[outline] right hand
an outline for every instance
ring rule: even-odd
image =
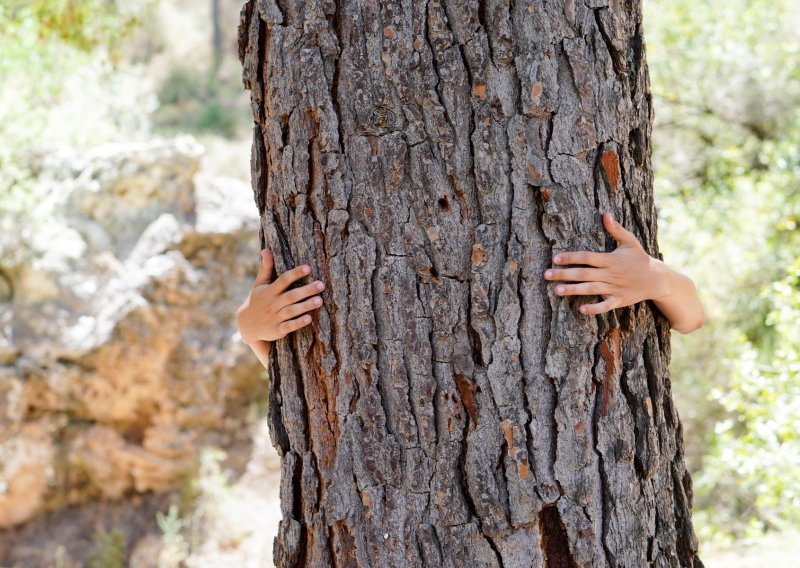
[[[268,248],[261,251],[262,263],[258,274],[249,295],[236,313],[236,324],[243,341],[248,344],[260,341],[274,341],[309,324],[312,316],[305,313],[322,306],[322,298],[316,295],[324,289],[324,284],[320,281],[315,281],[303,286],[286,291],[293,282],[310,274],[311,268],[307,265],[302,265],[287,271],[272,282],[273,258]]]

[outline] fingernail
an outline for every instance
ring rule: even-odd
[[[322,282],[318,282],[316,285],[316,287],[319,291],[320,290],[324,289],[324,284]]]
[[[580,305],[579,310],[581,313],[586,313],[586,309],[585,306],[581,306]]]
[[[556,292],[560,294],[564,292],[564,288],[563,286],[559,286],[556,288]]]
[[[309,316],[305,316],[304,319],[305,322],[309,322],[311,321],[311,317]]]
[[[560,263],[562,258],[560,255],[556,255],[553,260],[554,260],[555,263]]]
[[[314,300],[314,304],[316,305],[320,305],[322,302],[321,298],[315,298]]]
[[[546,270],[544,274],[545,278],[549,279],[550,278],[552,277],[552,270]]]
[[[304,273],[309,273],[311,269],[310,266],[306,265],[304,265],[302,271]]]

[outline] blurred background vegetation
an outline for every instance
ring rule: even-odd
[[[761,560],[794,546],[793,535],[800,523],[800,234],[800,34],[800,5],[791,0],[728,0],[723,4],[709,0],[645,0],[645,37],[655,106],[654,155],[660,243],[666,262],[695,279],[710,318],[704,328],[688,336],[673,335],[672,383],[685,431],[688,464],[695,480],[694,516],[703,560],[710,566],[737,566],[749,551]],[[65,146],[80,150],[99,144],[191,133],[207,148],[203,167],[248,179],[250,116],[247,95],[242,91],[235,42],[240,1],[136,0],[122,3],[109,0],[1,0],[0,17],[0,210],[28,218],[31,231],[48,222],[46,209],[39,208],[36,179],[46,155]],[[180,536],[183,522],[173,509],[159,516],[159,525],[186,555],[191,542]],[[113,553],[114,535],[103,535],[98,555]],[[210,491],[218,499],[223,482]]]

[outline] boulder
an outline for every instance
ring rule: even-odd
[[[250,186],[244,181],[198,173],[202,148],[190,138],[147,143],[105,146],[85,155],[52,160],[41,179],[43,194],[54,195],[45,229],[34,234],[21,227],[0,237],[0,430],[0,528],[22,523],[40,511],[100,497],[115,499],[132,494],[164,491],[174,487],[194,465],[198,449],[205,444],[224,446],[246,436],[249,404],[267,396],[263,369],[237,334],[234,313],[247,294],[259,267],[259,221]]]

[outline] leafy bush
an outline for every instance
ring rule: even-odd
[[[246,113],[232,104],[241,88],[238,82],[234,85],[221,82],[206,72],[179,66],[171,70],[163,81],[158,93],[159,107],[155,115],[156,124],[166,130],[189,130],[195,132],[212,132],[228,137],[234,137]]]
[[[125,566],[126,554],[125,552],[126,546],[124,535],[118,531],[113,531],[109,533],[104,532],[98,533],[96,538],[97,542],[88,555],[84,564],[85,568],[122,568]]]
[[[708,325],[692,336],[674,338],[672,370],[681,418],[685,425],[696,490],[695,517],[702,542],[753,536],[800,520],[800,449],[793,429],[800,420],[797,323],[800,319],[796,277],[800,205],[800,44],[795,31],[800,23],[800,5],[783,0],[732,0],[722,9],[712,0],[646,0],[645,33],[655,102],[654,159],[661,242],[667,262],[687,271],[697,283],[709,317]]]

